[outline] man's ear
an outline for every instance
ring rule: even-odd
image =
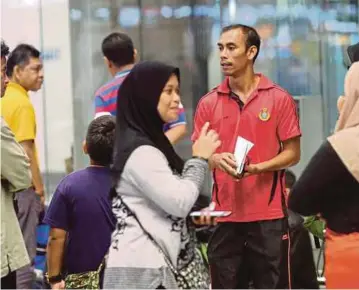
[[[258,52],[258,48],[257,47],[253,45],[254,46],[252,46],[248,49],[247,54],[249,60],[253,60],[255,56],[256,56]]]
[[[84,140],[82,145],[83,153],[86,155],[88,155],[88,150],[86,140]]]
[[[15,65],[13,69],[13,71],[12,76],[9,77],[14,77],[15,80],[19,80],[20,79],[20,75],[21,67],[19,65]]]
[[[137,49],[134,49],[134,54],[133,55],[135,62],[137,61],[138,53]]]
[[[111,68],[112,66],[111,60],[110,62],[107,57],[104,56],[103,58],[104,60],[104,64],[105,62],[106,67]]]

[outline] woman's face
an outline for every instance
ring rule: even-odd
[[[161,94],[157,108],[160,116],[162,120],[166,123],[172,122],[177,120],[178,118],[180,106],[179,83],[177,76],[173,73],[168,80]]]

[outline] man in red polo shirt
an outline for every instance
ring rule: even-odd
[[[227,217],[218,219],[218,224],[209,242],[208,251],[211,273],[212,289],[223,289],[248,288],[249,281],[253,282],[255,288],[290,288],[288,268],[289,254],[288,222],[286,215],[286,208],[284,178],[284,169],[296,164],[300,158],[300,131],[295,102],[288,93],[263,75],[254,73],[253,65],[260,48],[260,37],[253,27],[241,25],[232,25],[223,28],[218,45],[222,70],[226,77],[224,81],[200,100],[195,116],[193,141],[197,139],[201,128],[205,122],[210,122],[212,128],[219,133],[222,144],[209,161],[213,174],[214,184],[212,198],[216,205],[216,210],[228,210],[233,213]],[[250,141],[255,145],[249,152],[244,175],[239,176],[236,172],[237,165],[233,154],[238,136]]]

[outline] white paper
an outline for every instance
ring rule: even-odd
[[[237,140],[234,154],[237,164],[237,174],[241,174],[243,170],[247,155],[251,149],[254,145],[253,143],[241,137],[238,137]]]

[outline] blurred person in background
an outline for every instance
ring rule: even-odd
[[[117,96],[118,90],[122,83],[133,67],[136,61],[137,51],[134,47],[132,40],[126,33],[119,33],[112,33],[105,38],[102,43],[102,52],[104,56],[104,61],[113,79],[98,89],[95,95],[95,108],[96,116],[108,113],[115,116],[117,111]],[[181,140],[186,134],[186,116],[182,104],[180,104],[180,111],[177,119],[165,124],[163,129],[166,133],[166,135],[172,144],[175,144]]]
[[[305,216],[320,214],[326,221],[325,275],[327,288],[359,288],[359,281],[358,277],[359,267],[359,165],[359,62],[353,62],[345,78],[344,89],[344,96],[338,101],[339,117],[336,128],[335,133],[324,142],[311,160],[294,187],[289,198],[289,206],[292,210]]]
[[[31,261],[31,265],[22,269],[17,272],[17,288],[24,289],[30,289],[34,276],[32,265],[36,254],[36,229],[38,222],[38,218],[45,201],[45,193],[39,166],[35,142],[36,136],[36,121],[34,108],[30,100],[28,93],[30,91],[36,92],[41,88],[43,81],[43,66],[40,57],[40,52],[33,46],[26,44],[19,44],[11,53],[8,59],[7,66],[7,75],[10,79],[3,97],[1,100],[1,111],[4,119],[14,134],[16,139],[23,147],[30,161],[30,166],[32,177],[32,186],[29,188],[16,194],[16,198],[18,206],[18,217],[26,245]]]
[[[51,285],[52,289],[97,289],[102,285],[101,281],[104,267],[104,257],[108,250],[111,240],[111,234],[114,229],[115,223],[111,208],[109,193],[111,186],[111,177],[110,166],[112,159],[115,135],[115,118],[111,116],[100,116],[90,123],[83,147],[85,153],[89,155],[91,165],[84,169],[73,172],[62,180],[56,189],[43,222],[51,226],[48,248],[47,262],[48,268],[48,280]],[[87,277],[82,274],[87,272]]]
[[[212,200],[215,204],[215,210],[231,211],[232,215],[217,219],[218,223],[208,245],[208,255],[213,289],[226,289],[247,288],[251,280],[255,288],[290,288],[289,265],[289,232],[284,187],[284,169],[298,163],[300,158],[300,138],[301,134],[295,102],[289,93],[263,75],[254,73],[254,63],[259,52],[261,43],[260,37],[254,28],[238,24],[224,27],[218,43],[222,71],[226,77],[224,81],[201,99],[196,110],[192,140],[196,141],[203,124],[210,122],[210,128],[218,132],[222,144],[209,160],[210,167],[213,171],[214,182]],[[237,164],[234,152],[238,136],[253,142],[254,147],[249,151],[244,169],[241,175],[237,173]]]
[[[3,97],[6,88],[9,81],[7,76],[6,73],[6,67],[7,57],[9,53],[9,48],[2,39],[1,42],[1,97]]]
[[[183,287],[186,283],[188,288],[208,289],[209,277],[208,272],[195,245],[194,231],[188,215],[196,202],[204,182],[210,156],[220,144],[217,134],[212,130],[208,130],[209,124],[204,124],[198,139],[192,147],[193,157],[185,162],[179,157],[163,131],[163,124],[176,120],[180,111],[179,81],[180,81],[179,69],[159,62],[147,62],[136,64],[118,91],[116,139],[113,172],[115,181],[111,193],[113,200],[113,212],[117,220],[116,228],[112,235],[112,243],[110,247],[105,273],[104,288],[118,289],[161,288],[173,289]],[[179,280],[174,271],[182,273]]]
[[[317,279],[316,269],[314,261],[312,246],[308,230],[303,226],[304,219],[296,213],[288,210],[290,233],[290,263],[291,285],[292,289],[319,289],[319,285]],[[286,169],[285,178],[285,184],[286,192],[289,196],[292,189],[296,181],[296,175],[291,171]]]
[[[15,211],[16,203],[14,199],[16,192],[29,188],[31,185],[31,178],[29,161],[22,147],[19,145],[14,136],[2,117],[1,118],[1,289],[16,289],[16,271],[21,268],[29,264],[30,260],[27,252],[17,216]],[[1,98],[5,91],[8,80],[5,72],[6,68],[6,58],[9,52],[9,48],[2,39],[1,44]]]

